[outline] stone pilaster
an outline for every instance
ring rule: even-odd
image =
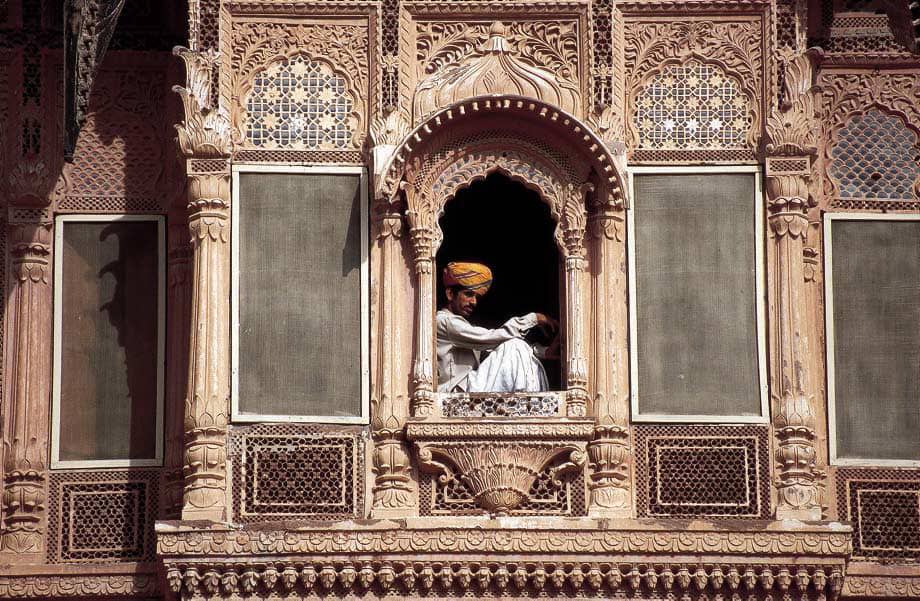
[[[566,250],[565,263],[565,288],[566,310],[565,319],[566,337],[566,415],[572,417],[585,416],[588,397],[587,388],[588,380],[586,330],[586,291],[585,286],[586,264],[584,243],[587,217],[585,205],[587,193],[594,188],[589,184],[584,184],[580,186],[570,185],[563,191],[565,195],[560,227],[564,246]]]
[[[416,189],[412,183],[406,181],[402,186],[408,208],[406,215],[410,228],[409,232],[416,277],[417,309],[416,316],[416,348],[412,375],[413,385],[412,416],[423,417],[433,415],[435,395],[434,364],[434,332],[433,327],[435,307],[434,254],[434,220],[432,208],[428,199]]]
[[[184,401],[188,385],[191,288],[190,269],[191,252],[188,226],[184,215],[170,214],[168,264],[168,311],[167,324],[169,329],[167,337],[168,347],[166,371],[167,375],[165,409],[165,430],[166,442],[164,462],[164,515],[171,518],[181,516],[184,492]]]
[[[397,286],[402,250],[402,217],[391,205],[381,208],[382,214],[376,227],[376,246],[379,263],[377,317],[377,348],[375,381],[372,396],[372,433],[374,442],[373,467],[375,478],[373,489],[372,518],[407,516],[415,510],[415,496],[411,470],[411,463],[404,439],[405,418],[408,413],[408,398],[399,382],[400,375],[399,358],[401,354],[397,311],[400,301]]]
[[[630,445],[628,425],[629,406],[628,319],[626,296],[626,265],[624,208],[622,202],[600,195],[588,220],[589,246],[592,268],[591,304],[593,315],[591,380],[589,390],[593,404],[593,415],[596,420],[595,437],[587,446],[590,470],[589,491],[589,516],[623,518],[632,517],[632,493],[630,481]]]
[[[231,152],[229,121],[224,111],[210,109],[210,74],[217,64],[217,54],[191,51],[177,47],[173,52],[182,58],[186,67],[186,86],[173,88],[182,97],[185,119],[177,128],[180,151],[187,160],[188,188],[188,224],[191,237],[191,302],[189,310],[190,322],[188,384],[184,404],[184,490],[182,519],[226,520],[226,437],[229,418],[230,388],[230,177],[228,158]]]
[[[807,212],[812,203],[809,188],[812,158],[816,153],[814,113],[815,79],[815,61],[821,55],[813,50],[793,56],[784,66],[785,75],[783,93],[778,105],[767,124],[767,203],[770,239],[769,283],[771,357],[770,390],[776,446],[775,451],[777,486],[776,518],[781,519],[817,520],[822,518],[825,474],[818,463],[816,424],[824,409],[816,406],[813,383],[809,373],[809,318],[803,253],[808,224]]]
[[[19,562],[33,563],[42,559],[47,521],[46,515],[52,339],[52,224],[50,211],[42,207],[23,207],[11,206],[8,226],[10,263],[6,329],[7,339],[5,375],[7,379],[3,429],[3,457],[2,524],[0,528],[0,554],[14,554]]]

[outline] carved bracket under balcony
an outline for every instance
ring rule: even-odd
[[[495,418],[473,421],[419,419],[410,421],[407,427],[407,438],[416,444],[419,469],[436,473],[442,481],[460,479],[472,492],[475,500],[480,507],[491,514],[506,515],[527,500],[530,489],[541,472],[549,467],[555,479],[581,472],[586,462],[585,444],[593,436],[593,423],[589,420],[576,420],[565,418]]]

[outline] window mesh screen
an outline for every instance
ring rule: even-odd
[[[361,212],[360,177],[356,175],[335,175],[244,173],[239,175],[239,262],[239,404],[240,412],[269,415],[360,416],[362,403],[361,374]]]
[[[155,458],[156,449],[158,290],[158,223],[153,221],[118,221],[114,222],[63,222],[62,268],[61,321],[60,432],[59,459],[63,461]]]
[[[843,458],[862,458],[915,460],[920,458],[920,321],[920,221],[834,220],[831,230],[833,291],[834,365],[837,456]]]
[[[755,254],[755,178],[753,174],[674,175],[636,175],[635,180],[636,203],[634,208],[636,280],[638,398],[641,414],[694,415],[761,415],[758,365]]]

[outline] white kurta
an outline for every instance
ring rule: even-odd
[[[526,332],[537,325],[536,312],[511,318],[499,328],[489,329],[470,324],[465,318],[446,309],[441,309],[436,313],[439,392],[534,392],[548,390],[548,383],[544,368],[534,353],[534,349],[523,338]],[[480,352],[487,350],[493,350],[487,358],[480,363]]]

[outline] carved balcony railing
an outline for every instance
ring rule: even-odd
[[[551,417],[564,415],[565,403],[565,392],[548,391],[546,392],[497,393],[439,393],[437,405],[441,416],[450,418],[459,417]]]

